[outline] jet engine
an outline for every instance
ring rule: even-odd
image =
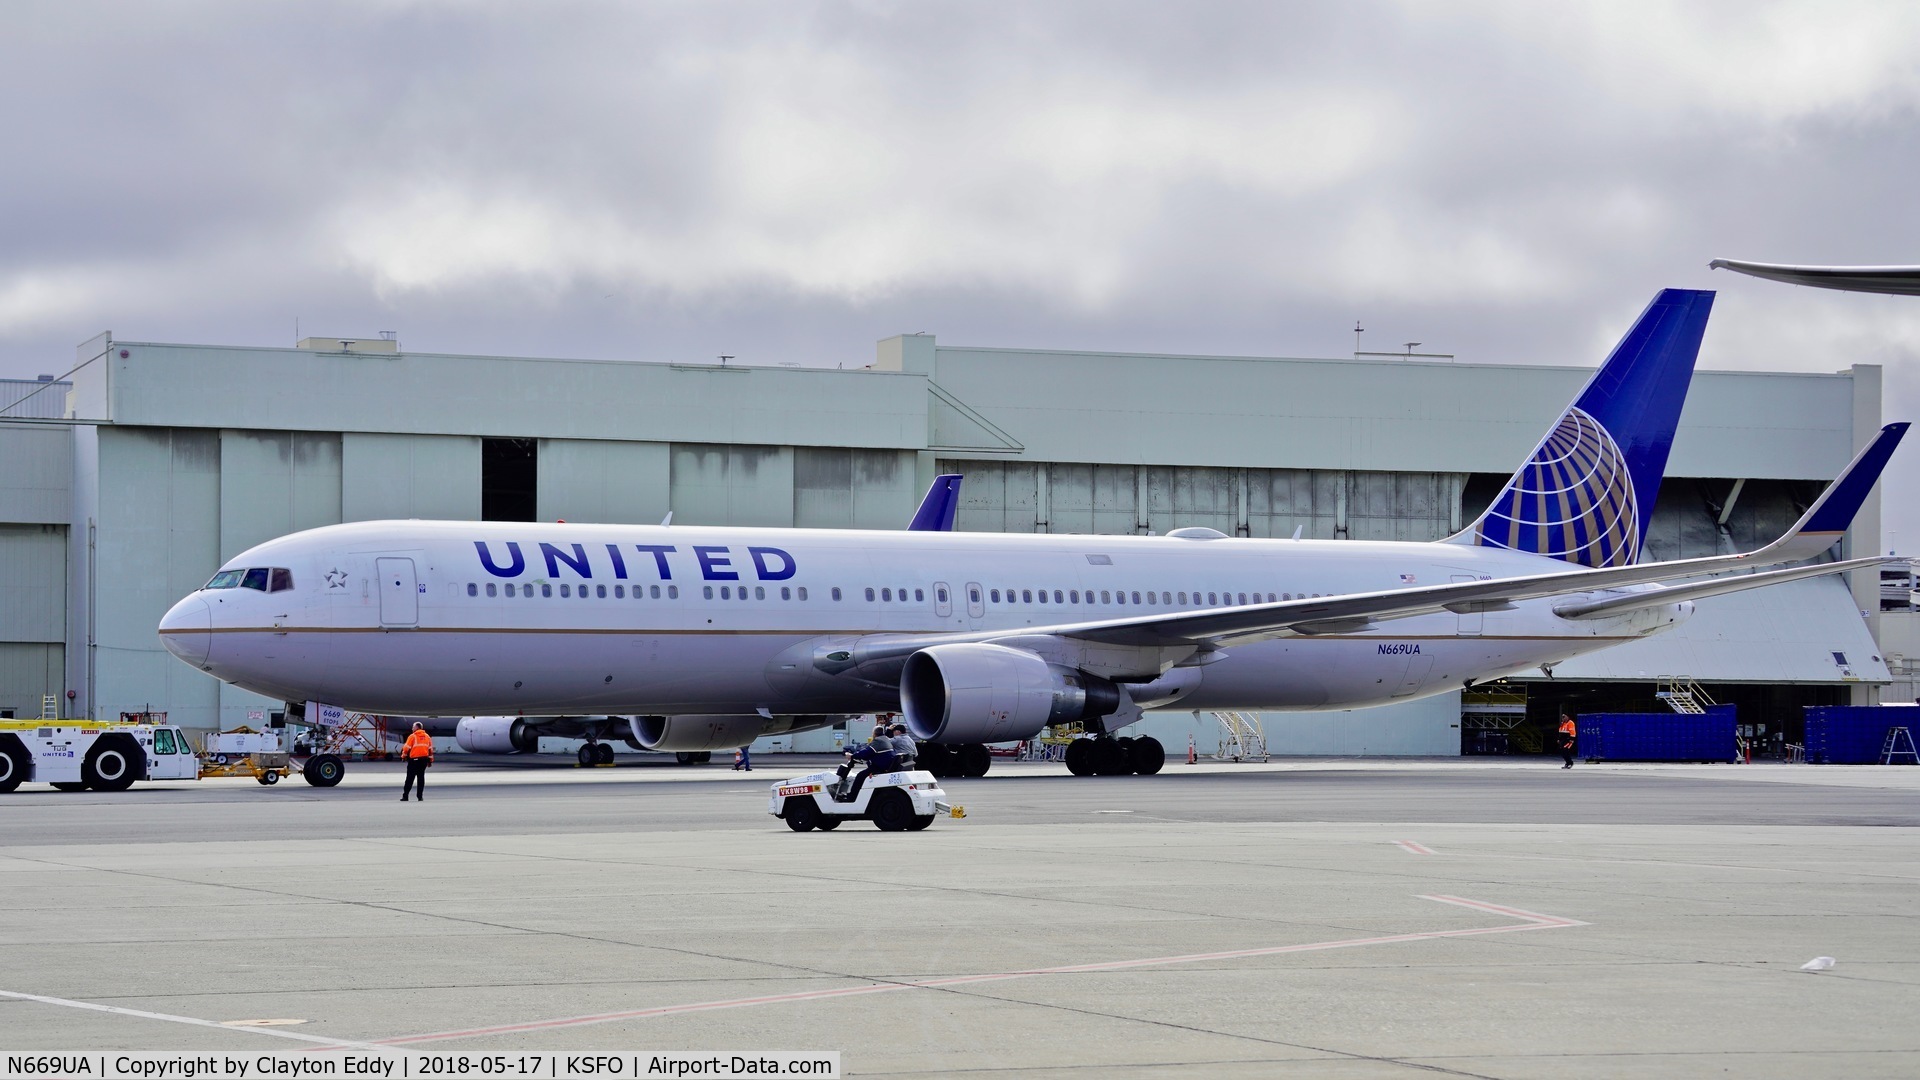
[[[469,717],[458,720],[455,732],[456,743],[464,750],[475,753],[531,753],[537,750],[539,734],[522,718],[502,717]]]
[[[900,680],[902,712],[915,739],[944,743],[979,743],[1029,738],[1048,725],[1109,715],[1121,706],[1121,693],[1112,681],[1080,671],[1051,665],[1032,652],[991,644],[934,645],[908,657]]]

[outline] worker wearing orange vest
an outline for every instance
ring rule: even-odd
[[[425,732],[423,724],[416,721],[401,750],[401,755],[406,765],[406,778],[401,801],[407,801],[409,793],[413,792],[417,786],[419,801],[424,801],[425,771],[432,763],[433,746],[431,737]]]
[[[1577,730],[1573,714],[1563,710],[1558,730],[1564,760],[1563,769],[1569,769],[1573,767],[1577,744]]]

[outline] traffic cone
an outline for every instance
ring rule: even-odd
[[[1189,743],[1186,764],[1193,765],[1197,763],[1197,757],[1194,737],[1190,732],[1189,739]]]

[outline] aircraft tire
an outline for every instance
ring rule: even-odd
[[[613,765],[615,761],[615,751],[611,743],[597,743],[595,754],[595,764],[605,766]]]
[[[0,733],[0,793],[13,792],[24,780],[31,762],[28,754],[16,735]]]
[[[811,797],[801,796],[789,796],[785,801],[783,807],[783,818],[790,829],[796,832],[811,831],[818,827],[823,816],[816,803]]]
[[[904,831],[909,828],[914,817],[911,801],[904,792],[893,787],[874,792],[869,804],[869,817],[880,830],[892,832]]]
[[[1146,736],[1135,739],[1130,754],[1134,772],[1143,775],[1152,775],[1160,772],[1165,762],[1165,748],[1156,738]]]
[[[702,752],[697,752],[693,754],[693,764],[709,764],[712,756],[710,751],[704,751]]]
[[[52,782],[51,786],[60,791],[75,792],[86,790],[88,785],[82,781],[69,781],[65,782]]]
[[[1067,766],[1071,774],[1077,776],[1085,776],[1094,775],[1090,758],[1091,752],[1091,740],[1083,739],[1074,739],[1067,744],[1064,757]]]
[[[984,777],[990,769],[992,761],[991,754],[983,744],[966,744],[959,749],[960,767],[957,771],[957,775],[975,778]]]
[[[935,815],[915,815],[908,826],[909,831],[921,831],[929,827],[933,822]]]
[[[576,751],[576,760],[580,767],[591,767],[598,763],[596,744],[588,743],[583,745]]]
[[[1122,775],[1129,771],[1125,753],[1116,740],[1106,737],[1095,738],[1089,755],[1093,773],[1102,776]]]
[[[953,755],[950,747],[938,743],[924,742],[918,744],[919,755],[918,762],[921,768],[940,779],[952,774]]]
[[[96,791],[114,792],[127,790],[139,778],[144,762],[144,754],[132,738],[122,733],[104,735],[97,741],[82,766],[82,781]]]
[[[838,828],[845,819],[838,816],[822,814],[816,827],[821,831],[831,831]]]
[[[1118,775],[1125,775],[1135,771],[1133,755],[1133,750],[1136,740],[1132,737],[1120,736],[1113,739],[1122,752],[1122,767]]]
[[[303,768],[303,777],[310,786],[328,788],[338,785],[344,777],[344,762],[335,754],[322,754],[310,757]]]

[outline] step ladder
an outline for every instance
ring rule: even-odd
[[[1904,758],[1908,759],[1905,763],[1920,765],[1920,751],[1916,750],[1915,742],[1910,729],[1904,726],[1896,726],[1889,729],[1884,743],[1881,764],[1886,765],[1896,764],[1895,758]]]
[[[1215,711],[1212,715],[1221,726],[1223,734],[1219,751],[1215,756],[1220,759],[1239,761],[1257,760],[1263,762],[1269,760],[1263,730],[1256,714],[1236,711]]]
[[[55,695],[43,695],[40,717],[42,721],[59,720],[59,698]]]
[[[1657,680],[1655,697],[1662,701],[1676,713],[1697,715],[1706,713],[1706,708],[1715,704],[1700,686],[1689,677],[1662,676]]]

